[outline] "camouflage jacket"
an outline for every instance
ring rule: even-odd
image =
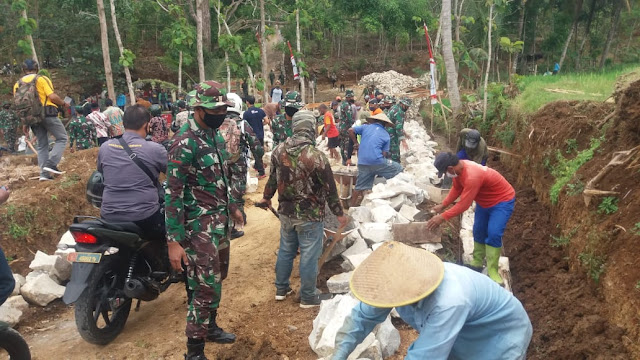
[[[405,119],[406,113],[399,105],[395,105],[391,107],[388,113],[389,119],[393,122],[394,126],[390,126],[386,128],[391,137],[395,137],[397,140],[401,141],[405,139],[404,126]]]
[[[229,224],[229,213],[236,210],[237,206],[230,201],[229,176],[230,171],[228,167],[224,141],[219,132],[202,128],[191,117],[174,136],[169,152],[169,160],[167,170],[167,188],[165,194],[167,241],[185,241],[185,235],[193,231],[205,231],[223,238],[226,237]]]
[[[342,135],[347,134],[348,129],[352,127],[355,121],[353,118],[353,114],[350,103],[346,101],[342,101],[339,107],[339,122],[338,127],[339,131]]]
[[[97,135],[95,125],[83,116],[79,116],[74,118],[70,121],[68,129],[69,137],[69,147],[72,148],[75,142],[76,150],[82,150],[92,148],[96,143],[96,139]]]
[[[272,121],[271,126],[274,137],[273,138],[273,147],[275,148],[278,144],[283,143],[286,139],[291,137],[293,134],[291,122],[290,120],[287,120],[284,114],[280,114]]]
[[[20,125],[20,121],[17,115],[14,111],[10,110],[3,109],[1,110],[0,111],[0,129],[6,130],[7,129],[15,129]]]
[[[273,151],[271,158],[270,176],[264,191],[264,198],[271,199],[277,190],[279,204],[278,213],[296,219],[306,221],[323,221],[325,213],[325,203],[328,203],[330,209],[337,216],[342,216],[343,212],[332,171],[328,160],[324,153],[316,149],[312,140],[297,136],[293,136],[287,140]]]
[[[169,139],[169,128],[166,119],[161,116],[151,118],[149,125],[149,135],[151,135],[152,142],[153,141],[161,144]]]

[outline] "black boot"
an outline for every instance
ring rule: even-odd
[[[185,360],[208,360],[204,353],[205,343],[203,339],[188,338],[187,345],[187,354],[184,355]]]
[[[210,317],[210,321],[209,323],[207,340],[217,343],[226,344],[235,343],[236,335],[232,333],[226,332],[221,328],[217,326],[216,320],[217,314],[217,310],[212,310]]]

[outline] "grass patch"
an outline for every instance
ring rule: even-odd
[[[598,213],[601,214],[605,214],[609,215],[614,213],[618,211],[618,206],[617,204],[619,199],[616,197],[612,197],[608,196],[610,197],[605,197],[603,198],[598,206]]]
[[[565,158],[560,150],[557,151],[556,158],[557,162],[551,169],[552,174],[556,180],[550,190],[550,196],[552,204],[557,204],[560,192],[572,179],[581,166],[593,158],[594,153],[604,141],[604,136],[597,138],[592,138],[590,142],[590,147],[580,152],[572,159]]]
[[[587,269],[587,273],[596,284],[598,283],[601,276],[605,270],[605,266],[606,258],[603,256],[599,256],[592,253],[588,253],[583,252],[578,255],[578,258],[583,266]]]
[[[522,91],[520,95],[513,101],[513,105],[520,113],[533,113],[537,111],[546,104],[560,100],[583,100],[604,101],[612,94],[617,77],[621,75],[639,69],[636,67],[626,67],[604,72],[559,74],[558,76],[527,76],[519,78],[519,86]],[[545,91],[545,89],[558,89],[583,92],[581,94],[569,94]]]
[[[553,241],[552,240],[551,246],[554,247],[563,247],[569,244],[571,240],[576,233],[580,226],[576,226],[570,231],[566,234],[559,236],[550,235]]]
[[[638,223],[635,223],[633,229],[632,227],[632,231],[635,235],[640,236],[640,222],[636,222]]]

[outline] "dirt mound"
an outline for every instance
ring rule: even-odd
[[[13,270],[24,274],[36,251],[40,250],[49,253],[54,252],[61,236],[72,222],[74,215],[98,215],[98,211],[85,200],[86,182],[96,166],[97,148],[73,153],[65,153],[64,158],[59,167],[67,172],[57,177],[54,181],[40,182],[36,179],[39,174],[37,166],[23,164],[23,161],[34,161],[29,157],[11,157],[2,166],[2,181],[8,179],[12,192],[9,201],[0,208],[2,244],[6,256],[10,258]]]
[[[631,140],[636,140],[640,139],[640,80],[636,80],[628,85],[626,88],[620,90],[619,95],[616,100],[617,104],[617,118],[616,125],[624,127],[623,131],[627,131],[631,137]]]

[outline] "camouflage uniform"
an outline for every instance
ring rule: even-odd
[[[406,113],[401,107],[400,102],[391,108],[388,113],[389,119],[393,122],[394,126],[387,126],[386,129],[390,136],[390,151],[391,159],[396,162],[401,163],[400,150],[400,142],[405,139],[404,129],[403,131]]]
[[[95,147],[97,135],[95,125],[83,116],[80,115],[75,117],[70,121],[68,130],[69,136],[69,147],[73,148],[74,142],[76,146],[76,150],[83,150]]]
[[[351,155],[349,150],[350,146],[350,138],[348,133],[348,129],[352,127],[355,121],[353,118],[353,113],[351,108],[351,104],[346,100],[346,97],[353,97],[354,95],[352,90],[346,90],[345,101],[342,101],[339,108],[339,122],[338,127],[340,139],[340,147],[342,159],[343,163],[350,159]]]
[[[12,152],[16,152],[17,133],[20,123],[20,121],[17,115],[13,110],[2,108],[0,111],[0,130],[2,130],[4,134],[4,138],[8,148]]]
[[[279,144],[284,142],[288,138],[292,136],[291,122],[285,118],[285,114],[280,114],[272,121],[271,125],[273,136],[273,149]]]
[[[175,135],[169,151],[169,161],[167,169],[166,212],[167,241],[180,242],[189,260],[186,266],[186,277],[187,287],[192,293],[188,306],[186,334],[189,338],[202,339],[206,337],[211,314],[217,310],[221,296],[222,278],[219,252],[229,248],[228,228],[230,220],[229,215],[238,208],[230,202],[229,185],[229,175],[224,140],[218,131],[202,128],[191,116]],[[216,108],[225,102],[218,102],[219,94],[216,83],[207,81],[198,85],[190,102],[191,107]]]

